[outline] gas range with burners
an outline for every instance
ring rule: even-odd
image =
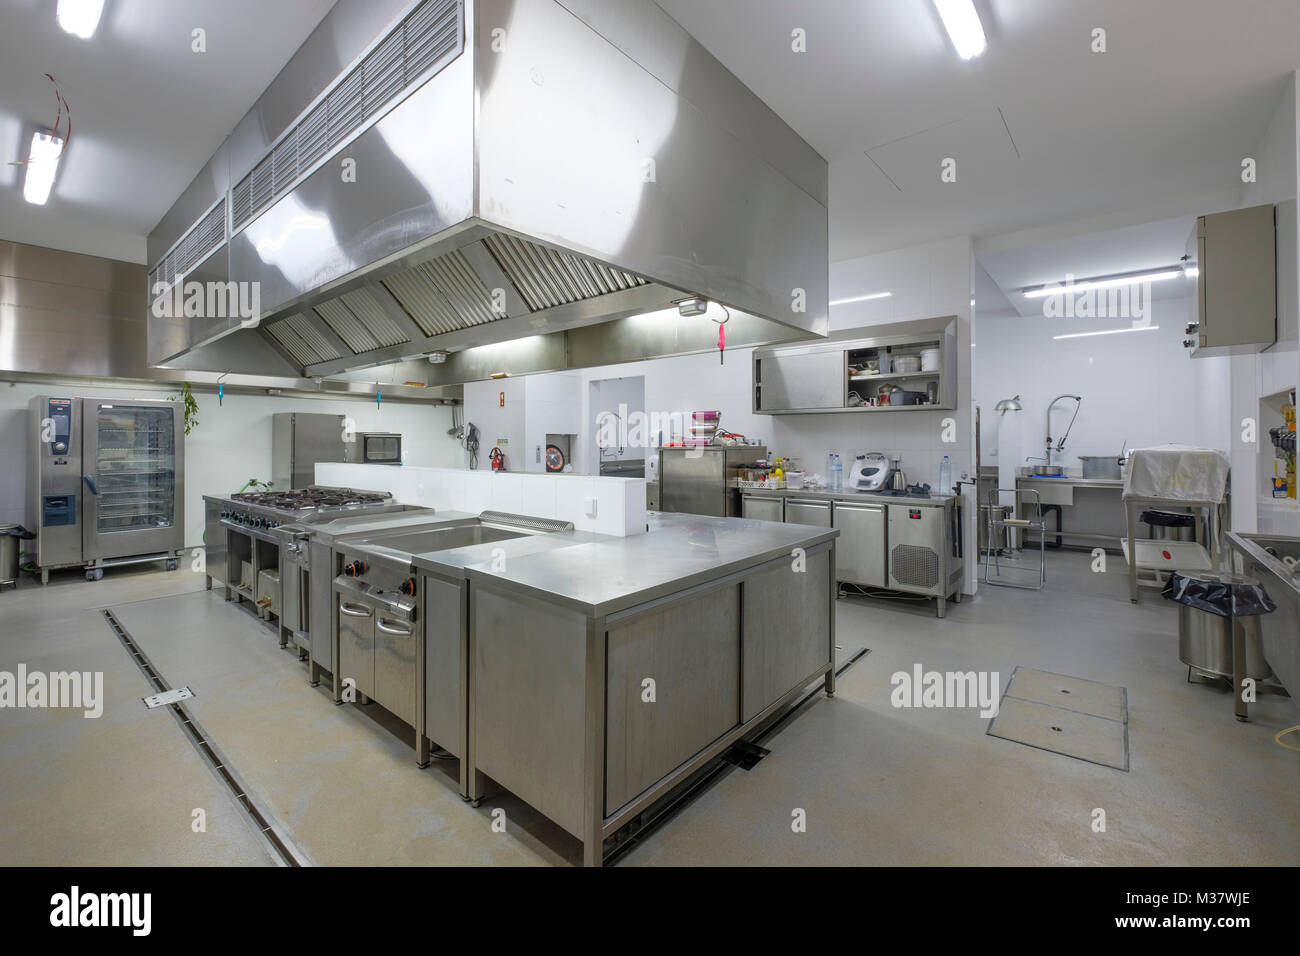
[[[205,496],[205,539],[207,588],[211,589],[214,578],[225,587],[227,600],[248,601],[256,607],[258,615],[266,620],[280,617],[280,538],[275,531],[283,525],[334,516],[375,512],[395,508],[390,493],[336,487],[312,486],[290,491],[237,492],[226,496]]]

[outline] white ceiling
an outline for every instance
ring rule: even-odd
[[[976,0],[990,41],[984,56],[965,62],[954,55],[930,0],[658,0],[661,5],[830,161],[831,258],[839,260],[953,235],[989,236],[1139,207],[1161,207],[1164,217],[1197,211],[1192,198],[1239,187],[1240,160],[1257,147],[1290,72],[1300,65],[1300,4],[1293,0]],[[939,164],[944,157],[957,158],[957,182],[940,183]],[[1092,29],[1106,29],[1107,53],[1090,52]],[[807,53],[791,52],[791,30],[806,30]]]
[[[90,40],[79,40],[56,25],[54,0],[5,0],[0,10],[0,238],[143,263],[146,236],[235,125],[332,6],[335,0],[107,0],[100,27]],[[44,73],[53,74],[71,109],[72,131],[53,193],[44,207],[23,201],[21,168],[7,164],[25,158],[33,126],[52,127],[58,110],[54,90]],[[206,53],[191,52],[191,30],[206,31]]]
[[[1126,227],[1081,234],[978,255],[979,262],[992,280],[1005,294],[1012,309],[1024,316],[1042,315],[1042,299],[1027,299],[1016,293],[1026,287],[1065,282],[1068,275],[1076,281],[1177,265],[1184,254],[1196,217],[1189,215]],[[1151,283],[1152,299],[1171,299],[1191,294],[1190,280],[1177,279]],[[987,304],[981,301],[977,290],[977,309],[982,312],[1009,311],[991,295]]]
[[[1190,198],[1238,186],[1239,161],[1257,145],[1289,71],[1299,64],[1300,4],[1292,0],[977,0],[990,40],[984,56],[964,63],[951,50],[929,0],[658,0],[831,162],[831,259],[837,260],[956,234],[986,237],[1138,207],[1159,207],[1162,219],[1198,211]],[[74,131],[53,196],[44,208],[22,201],[20,167],[0,165],[0,237],[143,262],[144,237],[334,2],[330,0],[110,0],[94,39],[83,42],[57,28],[53,0],[8,0],[0,6],[0,159],[21,160],[32,125],[53,123],[56,99],[44,73],[52,72],[72,107]],[[1028,269],[980,252],[997,284]],[[939,161],[957,158],[957,183],[940,183]],[[1089,52],[1091,29],[1107,29],[1108,53]],[[807,32],[808,53],[792,53],[789,33],[798,26]],[[208,53],[190,52],[190,30],[206,29]]]

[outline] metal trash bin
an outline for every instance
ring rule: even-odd
[[[16,586],[19,570],[19,541],[35,538],[33,534],[18,524],[2,524],[0,528],[0,586],[12,585]]]
[[[1231,681],[1233,677],[1233,651],[1228,619],[1188,605],[1179,605],[1179,660],[1197,671]],[[1263,655],[1258,615],[1234,618],[1234,626],[1242,628],[1245,642],[1246,676],[1260,681],[1272,676],[1272,671]]]
[[[1277,609],[1258,579],[1227,573],[1174,571],[1162,592],[1163,596],[1179,604],[1179,660],[1192,669],[1213,677],[1228,679],[1233,688],[1234,708],[1238,720],[1248,720],[1247,703],[1242,700],[1241,683],[1247,677],[1259,682],[1272,676],[1272,670],[1263,654],[1259,616]]]
[[[1195,516],[1189,513],[1170,512],[1157,510],[1144,510],[1139,519],[1149,526],[1151,540],[1167,540],[1190,541],[1195,539]]]

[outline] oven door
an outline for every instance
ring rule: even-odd
[[[400,465],[402,461],[402,455],[401,450],[402,438],[400,434],[364,434],[360,436],[362,441],[362,459],[363,463],[376,464]]]

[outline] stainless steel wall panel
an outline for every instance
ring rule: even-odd
[[[604,817],[608,816],[741,722],[739,677],[741,660],[740,585],[734,584],[680,600],[610,626],[607,636],[607,721]],[[643,698],[645,678],[655,680],[655,703],[647,704]]]
[[[476,585],[471,588],[471,623],[472,749],[475,766],[581,840],[583,832],[586,657],[587,620],[580,613]]]
[[[232,174],[241,178],[281,135],[346,69],[354,64],[378,38],[384,35],[412,5],[411,0],[339,0],[237,125],[228,141]]]
[[[831,545],[821,545],[806,551],[804,571],[795,571],[792,559],[778,559],[770,567],[747,578],[743,585],[743,720],[748,721],[831,660],[831,592],[827,585],[831,571]]]
[[[147,264],[151,270],[185,233],[189,231],[202,214],[227,194],[230,185],[229,154],[228,140],[223,142],[147,237],[146,254]]]
[[[356,182],[343,181],[340,163],[328,162],[230,240],[231,279],[260,282],[262,313],[272,314],[363,270],[404,252],[470,217],[472,206],[473,152],[464,145],[472,141],[473,119],[472,74],[468,57],[463,55],[405,101],[402,109],[391,112],[345,148],[346,157],[355,161]]]
[[[728,70],[657,4],[634,3],[606,0],[556,0],[560,4],[627,55],[666,86],[742,140],[822,205],[828,205],[828,173],[826,161],[767,105]]]
[[[461,758],[465,757],[462,743],[465,732],[467,702],[462,695],[462,678],[465,665],[462,642],[466,625],[466,584],[462,581],[459,585],[423,575],[419,586],[424,600],[424,627],[426,647],[424,683],[425,689],[424,699],[426,736],[444,749]]]

